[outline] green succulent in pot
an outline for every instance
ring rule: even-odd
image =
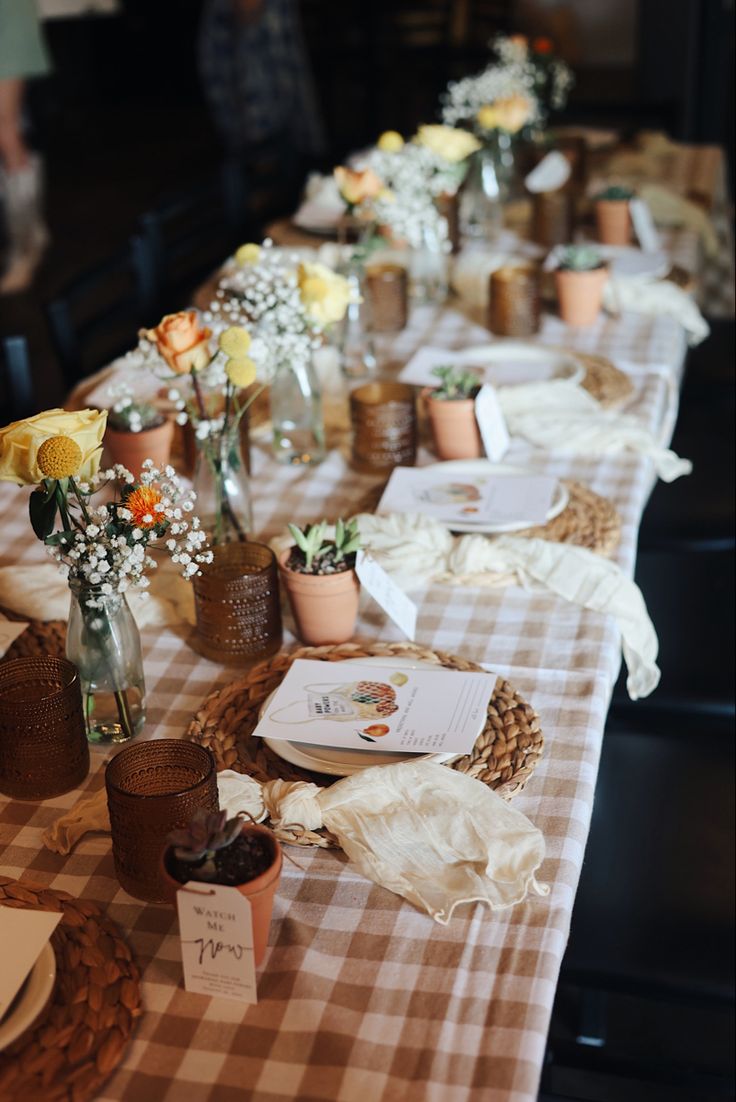
[[[431,393],[431,398],[444,401],[465,400],[474,397],[482,384],[477,372],[470,368],[463,368],[448,364],[435,367],[431,373],[438,378],[439,384]]]
[[[627,187],[619,185],[609,185],[594,196],[594,201],[602,201],[627,202],[634,198],[635,194],[633,190]]]
[[[592,271],[602,267],[604,262],[598,249],[588,245],[570,245],[565,247],[560,257],[559,264],[559,269],[565,271],[581,272]]]

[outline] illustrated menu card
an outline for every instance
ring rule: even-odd
[[[27,909],[0,906],[0,945],[2,949],[2,967],[0,971],[0,1020],[4,1016],[37,960],[42,950],[61,918],[61,914]]]
[[[432,369],[441,366],[451,366],[477,372],[479,384],[489,383],[497,387],[547,381],[560,375],[561,354],[541,349],[531,349],[520,343],[510,342],[506,345],[500,341],[491,354],[484,353],[483,349],[461,351],[426,347],[419,349],[406,364],[398,376],[399,381],[416,386],[435,387],[439,385],[439,381]]]
[[[390,666],[356,662],[336,664],[297,659],[267,705],[254,734],[261,737],[329,747],[415,753],[469,753],[483,728],[496,679],[494,674]]]
[[[428,468],[394,468],[376,511],[381,514],[414,512],[433,517],[450,526],[454,523],[476,524],[480,527],[492,525],[525,527],[546,522],[558,485],[558,480],[551,476],[494,472],[490,463],[488,473],[484,473],[480,465],[460,470],[453,464],[448,464],[449,470],[444,470],[444,464],[436,464]]]

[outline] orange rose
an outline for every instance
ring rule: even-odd
[[[177,374],[183,374],[204,369],[211,360],[209,341],[212,331],[202,325],[196,312],[191,310],[165,316],[155,329],[143,331],[143,336],[156,345],[159,353],[170,368]]]
[[[353,170],[343,166],[339,166],[334,169],[334,177],[341,195],[345,202],[350,206],[354,206],[366,200],[377,197],[384,189],[384,183],[376,173],[370,168],[361,171]]]
[[[553,53],[554,46],[552,40],[546,37],[536,37],[532,43],[532,48],[535,53],[545,55]]]

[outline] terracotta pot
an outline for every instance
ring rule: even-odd
[[[599,240],[603,245],[618,246],[624,246],[629,244],[631,240],[631,220],[628,200],[618,199],[620,200],[596,200],[595,205],[595,213]]]
[[[597,320],[602,304],[603,289],[608,279],[608,270],[605,266],[596,269],[585,271],[559,270],[555,271],[555,279],[561,319],[567,324],[575,326],[591,325]]]
[[[135,433],[115,430],[109,427],[105,431],[104,442],[113,463],[123,464],[136,477],[140,476],[142,465],[146,459],[151,459],[156,467],[164,468],[169,462],[174,432],[174,422],[167,420],[160,425],[154,428]]]
[[[282,866],[282,854],[281,847],[271,831],[260,824],[244,823],[242,829],[243,834],[257,834],[268,838],[273,847],[273,862],[266,871],[252,880],[237,886],[237,890],[249,900],[251,907],[253,934],[254,958],[256,967],[261,963],[266,951],[274,897],[279,884]],[[162,879],[166,884],[172,903],[176,898],[176,892],[183,886],[169,874],[166,864],[169,847],[162,856]]]
[[[422,392],[425,399],[433,437],[435,453],[442,460],[471,459],[481,457],[485,454],[475,415],[474,399],[465,399],[447,400],[432,398],[432,390],[426,389]]]
[[[286,565],[293,548],[289,548],[278,556],[281,581],[286,590],[300,640],[309,645],[337,644],[349,641],[354,633],[358,610],[360,586],[355,570],[350,570],[328,575],[313,575],[303,574],[290,570]]]

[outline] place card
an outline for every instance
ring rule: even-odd
[[[418,513],[436,518],[451,527],[456,523],[477,525],[481,528],[508,526],[526,527],[546,522],[558,484],[554,477],[512,471],[494,471],[490,461],[485,471],[483,461],[470,461],[464,468],[458,463],[447,465],[440,463],[427,468],[394,468],[376,511],[380,514],[399,513]]]
[[[487,382],[495,386],[516,385],[549,380],[558,376],[562,363],[570,363],[571,357],[522,342],[510,341],[497,341],[486,349],[451,350],[426,347],[417,351],[406,364],[398,376],[399,381],[417,386],[436,387],[440,381],[431,373],[434,367],[448,365],[477,371],[479,383]]]
[[[571,174],[571,163],[560,151],[552,151],[545,156],[525,178],[525,186],[531,193],[540,193],[558,190],[568,182]]]
[[[360,549],[356,557],[356,573],[363,587],[409,640],[414,640],[416,632],[417,608],[415,604],[371,555]]]
[[[0,906],[0,945],[2,949],[2,968],[0,972],[0,1021],[6,1013],[36,962],[44,946],[48,942],[62,915],[58,913]]]
[[[496,679],[495,674],[397,666],[393,667],[387,657],[385,667],[358,661],[342,664],[299,659],[293,662],[280,686],[266,704],[260,721],[252,734],[268,739],[355,750],[372,748],[391,752],[468,754],[482,730]]]
[[[237,1000],[250,1004],[257,1003],[251,907],[250,902],[237,888],[203,882],[190,882],[176,892],[185,987],[187,991]]]
[[[494,462],[499,462],[507,452],[510,444],[510,438],[504,416],[499,403],[494,387],[487,383],[482,386],[475,399],[475,415],[487,457]]]
[[[632,222],[637,238],[644,252],[657,252],[661,247],[661,240],[655,225],[651,210],[647,202],[640,198],[632,198],[629,202],[629,209]]]

